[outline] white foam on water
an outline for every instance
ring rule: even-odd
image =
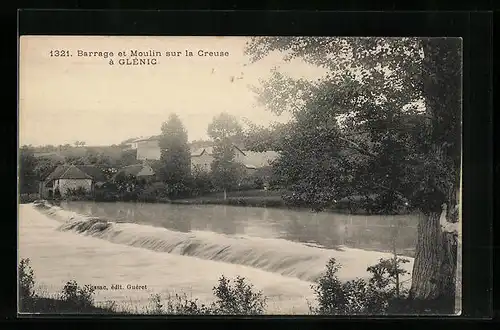
[[[19,257],[29,257],[32,261],[36,276],[49,287],[48,292],[58,292],[67,280],[74,279],[80,283],[96,285],[127,284],[148,285],[148,291],[98,291],[96,298],[101,301],[108,299],[144,306],[151,293],[183,292],[206,302],[213,300],[212,289],[221,275],[232,278],[238,275],[245,277],[269,298],[268,312],[281,314],[308,313],[307,300],[314,301],[311,284],[324,271],[327,260],[333,257],[343,266],[337,275],[342,281],[359,277],[368,278],[367,266],[376,264],[380,258],[389,258],[390,254],[343,247],[341,251],[324,249],[284,240],[228,235],[199,231],[184,233],[156,227],[127,223],[116,223],[100,219],[90,218],[53,207],[45,207],[37,210],[31,205],[20,205]],[[414,259],[408,258],[411,262],[404,265],[410,273]]]

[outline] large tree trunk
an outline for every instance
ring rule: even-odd
[[[412,284],[410,292],[410,298],[421,300],[441,300],[449,303],[455,300],[455,289],[457,265],[456,261],[457,253],[457,241],[453,233],[443,231],[440,222],[440,214],[437,212],[433,212],[425,216],[421,216],[418,226],[418,238],[412,278]],[[453,312],[453,306],[439,306],[449,312]]]

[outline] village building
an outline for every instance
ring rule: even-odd
[[[152,178],[155,174],[155,173],[151,166],[145,162],[141,164],[137,164],[126,166],[118,170],[116,174],[114,175],[113,179],[116,179],[117,176],[123,175],[127,177],[130,176],[140,179],[148,179]]]
[[[159,136],[151,136],[149,137],[136,139],[132,143],[137,150],[137,159],[145,161],[146,160],[159,160],[161,156],[161,150],[159,144]]]
[[[39,191],[41,198],[53,198],[57,190],[62,198],[67,195],[70,191],[82,189],[86,192],[91,194],[94,193],[96,187],[100,186],[106,182],[106,178],[103,172],[98,167],[91,165],[66,165],[68,164],[59,166],[47,176],[44,180],[40,182]]]
[[[256,152],[245,150],[235,145],[235,161],[243,165],[250,172],[256,169],[268,166],[278,157],[278,153],[274,151]],[[151,136],[151,137],[136,139],[135,141],[137,148],[137,160],[147,161],[152,160],[159,160],[161,156],[161,150],[159,144],[159,136]],[[195,170],[210,171],[211,165],[214,160],[213,147],[204,147],[191,150],[191,171]]]
[[[121,141],[121,145],[126,147],[128,149],[137,149],[137,144],[136,140],[138,140],[138,138],[131,138],[126,140],[122,142]]]
[[[276,159],[278,155],[278,153],[274,151],[258,152],[243,150],[234,144],[235,154],[234,161],[243,165],[250,175],[255,170],[259,168],[265,167],[270,165],[272,161]],[[205,171],[210,171],[211,165],[215,158],[213,152],[213,147],[207,147],[198,149],[191,152],[191,170],[195,169]]]

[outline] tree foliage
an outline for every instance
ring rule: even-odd
[[[397,203],[427,212],[439,210],[442,203],[447,201],[451,186],[457,184],[460,165],[460,42],[454,39],[380,38],[352,38],[254,37],[247,47],[247,52],[255,61],[276,50],[286,52],[286,60],[298,59],[325,68],[325,76],[317,81],[295,80],[277,71],[273,72],[272,78],[256,89],[259,101],[273,112],[290,111],[294,116],[293,124],[284,139],[285,147],[290,153],[290,161],[302,164],[303,169],[297,169],[289,182],[296,183],[311,175],[307,163],[314,167],[320,180],[309,181],[309,185],[301,190],[312,192],[320,200],[308,199],[313,204],[323,205],[325,190],[333,190],[329,200],[336,200],[354,193],[361,195],[375,192],[384,200],[392,199]],[[332,176],[331,170],[321,166],[325,161],[336,165],[340,175]],[[311,155],[316,161],[306,162]],[[390,203],[386,207],[396,207]],[[281,162],[286,162],[284,155]]]
[[[254,89],[260,102],[276,114],[286,111],[294,115],[291,125],[282,139],[282,154],[275,166],[284,184],[292,192],[286,197],[290,202],[308,205],[316,209],[328,207],[340,199],[355,195],[362,196],[370,207],[382,213],[389,213],[401,209],[414,210],[427,215],[431,226],[426,230],[420,230],[414,272],[421,275],[414,277],[413,295],[426,297],[444,294],[444,283],[455,277],[453,271],[441,271],[442,265],[453,265],[453,260],[437,252],[440,248],[433,247],[444,242],[435,231],[439,231],[439,215],[442,203],[448,205],[447,219],[454,221],[458,202],[461,140],[461,40],[452,38],[333,38],[311,37],[254,37],[247,45],[246,52],[254,62],[275,51],[281,52],[287,61],[300,60],[325,70],[325,75],[316,81],[292,78],[274,69],[270,79]],[[416,287],[426,287],[425,294],[418,294]],[[427,281],[434,281],[432,285],[419,285]],[[442,246],[447,250],[453,255],[453,248]]]
[[[21,194],[26,193],[32,193],[37,191],[37,185],[36,185],[38,177],[36,170],[36,159],[31,148],[25,147],[21,147],[19,153],[19,188]]]
[[[241,139],[243,130],[237,118],[225,112],[223,112],[218,115],[214,117],[212,121],[208,126],[207,132],[209,136],[213,141],[217,142],[227,140],[231,140],[232,142],[236,142]]]
[[[242,128],[236,118],[226,113],[222,113],[213,118],[212,122],[208,125],[207,133],[214,140],[213,155],[214,159],[211,165],[212,180],[215,187],[226,191],[235,185],[238,180],[240,171],[240,165],[235,162],[236,151],[235,144],[242,139]]]
[[[317,301],[317,306],[310,306],[310,310],[315,314],[324,315],[342,315],[365,314],[385,314],[388,312],[392,302],[407,296],[407,291],[399,280],[400,276],[407,273],[400,265],[409,262],[407,259],[400,258],[384,259],[380,259],[378,264],[368,267],[367,270],[372,275],[368,281],[358,278],[344,282],[340,281],[337,275],[342,266],[333,258],[328,261],[326,266],[326,270],[312,287],[315,293]]]
[[[188,143],[188,137],[187,132],[179,117],[175,114],[171,114],[167,122],[163,123],[162,128],[162,133],[160,138],[161,160],[162,166],[159,174],[161,179],[170,186],[179,188],[179,191],[186,190],[181,187],[187,187],[190,174],[190,151]]]
[[[284,148],[282,147],[283,139],[290,128],[290,124],[274,123],[267,127],[249,122],[246,122],[247,126],[243,134],[243,143],[245,148],[257,152],[262,152],[271,150],[274,151],[280,151]]]

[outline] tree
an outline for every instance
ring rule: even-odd
[[[186,192],[190,178],[190,151],[188,143],[188,137],[187,132],[177,114],[171,114],[167,122],[162,124],[162,133],[160,139],[161,159],[162,167],[160,170],[160,177],[171,189],[170,197],[175,197]]]
[[[293,114],[293,124],[283,141],[284,150],[276,166],[292,193],[290,200],[321,209],[342,198],[356,194],[362,196],[375,195],[380,211],[391,212],[400,207],[417,210],[426,216],[418,227],[418,238],[410,297],[416,299],[444,299],[454,295],[456,244],[453,235],[440,227],[440,213],[448,223],[457,221],[457,212],[460,168],[461,92],[461,41],[456,39],[422,38],[359,38],[255,37],[248,43],[246,51],[255,62],[273,51],[286,52],[285,60],[298,59],[325,69],[325,76],[313,83],[304,79],[295,80],[275,70],[271,79],[255,90],[260,101],[277,114],[287,111]]]
[[[37,181],[36,164],[36,159],[33,152],[32,148],[26,146],[20,147],[19,172],[19,188],[21,194],[28,193],[32,193],[37,191],[37,187],[36,185]]]
[[[290,128],[290,124],[274,123],[268,127],[261,126],[247,121],[247,127],[243,134],[243,143],[245,147],[251,150],[258,152],[262,152],[271,150],[276,151],[282,151],[282,146],[283,138],[287,132]]]
[[[111,157],[111,156],[104,154],[104,152],[98,152],[89,150],[85,153],[87,154],[76,162],[82,165],[93,165],[97,167],[104,173],[105,177],[109,180],[116,172],[117,168],[118,160]]]
[[[242,129],[236,118],[226,113],[222,113],[219,115],[214,117],[212,122],[209,124],[207,132],[210,137],[214,140],[215,145],[213,149],[214,160],[211,165],[211,169],[214,186],[223,190],[225,200],[227,197],[227,190],[233,187],[238,180],[239,166],[234,162],[235,154],[235,143],[241,139],[242,135]]]
[[[137,163],[137,150],[135,149],[127,149],[129,150],[124,150],[120,152],[120,155],[118,160],[117,161],[117,165],[118,167],[122,167],[132,165]]]
[[[213,118],[212,122],[209,124],[207,132],[211,139],[216,142],[225,140],[227,139],[234,143],[238,142],[242,138],[242,134],[243,130],[236,117],[233,116],[225,112],[223,112]]]

